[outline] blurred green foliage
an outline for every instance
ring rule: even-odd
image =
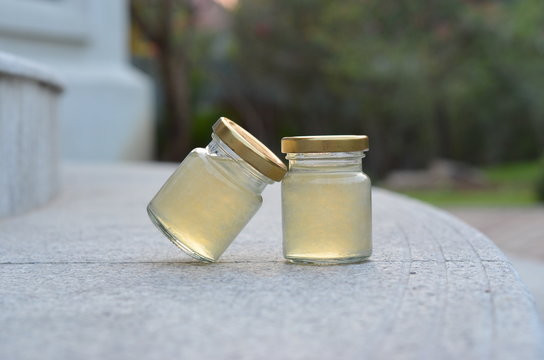
[[[188,11],[182,6],[180,16],[173,16],[171,31],[180,32],[170,36],[174,54],[184,54],[184,62],[175,64],[188,74],[189,88],[172,96],[166,86],[159,96],[159,105],[166,120],[159,123],[159,154],[169,153],[168,160],[180,160],[186,155],[178,149],[205,145],[209,140],[211,126],[219,115],[230,117],[244,126],[277,152],[282,136],[324,134],[368,134],[372,150],[364,164],[372,176],[382,176],[392,169],[424,167],[432,158],[442,157],[480,165],[488,165],[536,159],[544,152],[544,0],[462,1],[412,0],[240,0],[234,10],[224,10],[229,25],[221,30],[197,27],[198,9]],[[184,133],[191,132],[188,141],[170,129],[183,117],[170,110],[168,103],[188,103],[181,114],[191,120]],[[149,0],[138,0],[149,9],[150,16],[158,2]],[[172,142],[185,143],[184,147],[172,147]],[[159,18],[150,24],[159,26],[164,22]],[[189,8],[196,3],[183,0]]]
[[[371,141],[370,165],[373,173],[382,174],[395,167],[422,167],[433,157],[445,157],[475,164],[490,164],[538,157],[544,147],[544,2],[540,0],[450,2],[425,0],[346,0],[339,2],[320,0],[240,0],[234,15],[232,41],[228,59],[228,71],[223,78],[229,85],[221,96],[224,102],[236,103],[234,96],[244,98],[244,106],[233,106],[240,118],[269,144],[286,135],[348,133],[369,134]]]

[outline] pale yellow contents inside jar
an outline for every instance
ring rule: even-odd
[[[305,261],[317,263],[334,263],[351,262],[355,260],[362,260],[371,255],[372,247],[371,232],[371,208],[370,179],[363,173],[359,171],[349,172],[331,172],[325,171],[296,172],[288,173],[282,184],[283,227],[284,255],[288,260]]]
[[[173,243],[196,258],[206,261],[216,261],[260,207],[262,202],[261,196],[237,184],[228,170],[239,171],[234,159],[222,157],[216,157],[206,156],[206,149],[195,149],[185,159],[148,206],[148,212],[155,223]]]

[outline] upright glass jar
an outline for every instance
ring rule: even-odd
[[[324,264],[349,263],[362,261],[370,256],[372,251],[371,224],[371,183],[369,178],[362,170],[362,159],[368,149],[368,138],[364,136],[312,136],[310,137],[287,137],[282,139],[282,150],[289,162],[289,170],[282,183],[283,250],[285,259],[294,262]]]
[[[196,148],[187,156],[147,206],[147,210],[152,222],[177,246],[195,259],[207,262],[215,262],[249,221],[260,207],[262,203],[261,193],[267,185],[282,179],[287,169],[280,159],[248,132],[229,119],[221,118],[213,125],[212,140],[206,148]]]

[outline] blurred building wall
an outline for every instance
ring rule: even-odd
[[[97,161],[142,160],[151,159],[153,144],[152,94],[151,84],[147,77],[130,66],[128,50],[128,0],[1,0],[0,5],[0,49],[46,64],[60,76],[66,88],[61,104],[60,113],[62,152],[64,159]]]

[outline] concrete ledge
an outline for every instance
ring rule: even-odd
[[[155,230],[144,213],[147,202],[174,168],[162,165],[131,165],[127,166],[66,167],[63,194],[46,208],[0,222],[0,358],[19,359],[97,358],[110,359],[249,359],[274,357],[280,359],[458,359],[541,359],[544,354],[543,332],[530,295],[505,257],[487,238],[461,222],[431,207],[378,189],[374,190],[374,224],[375,252],[371,261],[355,265],[315,267],[286,264],[281,255],[281,229],[279,185],[266,189],[263,207],[218,264],[202,265],[192,261]]]
[[[52,198],[58,191],[59,172],[57,135],[58,127],[58,117],[57,110],[61,88],[54,75],[39,65],[25,59],[0,52],[0,217],[20,213],[44,204]]]
[[[33,81],[52,88],[57,91],[62,91],[62,87],[60,79],[48,69],[32,61],[10,54],[0,52],[0,76],[8,76],[16,78],[22,78]]]

